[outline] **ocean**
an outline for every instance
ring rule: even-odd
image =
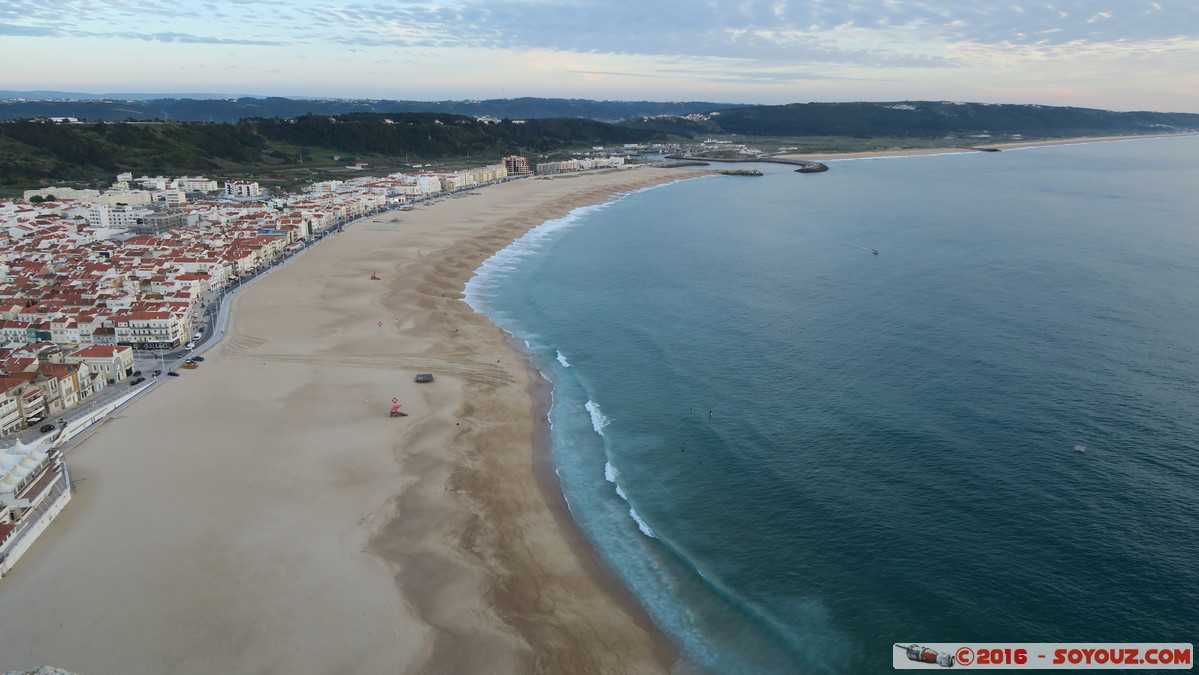
[[[863,674],[890,672],[894,645],[927,642],[1195,642],[1199,625],[1199,137],[1182,137],[926,156],[832,161],[826,174],[797,174],[787,165],[757,164],[764,177],[711,176],[642,190],[544,224],[486,262],[466,287],[467,301],[525,344],[534,364],[553,385],[551,455],[572,514],[601,557],[685,654],[677,672]]]

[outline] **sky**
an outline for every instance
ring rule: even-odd
[[[1199,113],[1199,2],[1191,0],[602,0],[79,0],[0,0],[0,89],[90,92],[209,93],[236,95],[433,100],[537,97],[772,104],[817,101],[943,100],[1078,106],[1108,109]]]

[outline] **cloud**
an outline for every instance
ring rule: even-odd
[[[25,36],[42,37],[59,35],[61,31],[51,28],[45,27],[16,25],[0,23],[0,35],[17,36]]]
[[[1186,0],[1121,0],[1098,6],[1094,0],[1036,0],[996,3],[990,0],[559,0],[343,0],[333,3],[310,0],[208,0],[202,4],[143,0],[60,0],[54,4],[32,0],[6,0],[0,4],[0,35],[80,35],[219,44],[281,45],[300,35],[317,42],[375,47],[411,47],[526,50],[663,57],[674,56],[766,60],[875,67],[926,67],[950,64],[953,45],[1040,45],[1110,44],[1191,37],[1199,27],[1199,4]],[[132,18],[146,33],[142,38],[128,29]]]
[[[738,58],[885,67],[928,67],[949,65],[953,45],[1110,44],[1181,37],[1185,27],[1199,27],[1199,3],[1126,0],[1098,9],[1093,0],[1059,0],[1021,4],[998,4],[988,0],[739,0],[660,0],[650,3],[640,0],[560,0],[551,4],[540,0],[460,0],[452,2],[341,3],[337,6],[298,4],[294,12],[328,27],[329,41],[380,46],[530,50],[621,55]]]
[[[904,86],[862,86],[857,92],[920,90],[931,96],[954,96],[1004,78],[1013,83],[1052,82],[1057,91],[1112,88],[1111,81],[1156,69],[1158,87],[1175,88],[1187,80],[1199,48],[1199,3],[1189,0],[819,0],[336,0],[202,0],[190,3],[159,0],[0,0],[0,35],[57,41],[49,49],[75,58],[96,53],[92,66],[112,72],[118,49],[107,60],[93,42],[101,38],[125,41],[124,59],[156,60],[178,51],[212,66],[246,62],[240,46],[257,47],[255,56],[307,86],[377,88],[383,86],[469,91],[507,85],[548,91],[580,81],[601,81],[617,95],[654,88],[679,92],[693,83],[719,83],[725,92],[837,92],[839,82],[900,83]],[[81,70],[73,64],[61,66],[66,78]],[[384,77],[362,77],[377,69]]]
[[[121,37],[148,41],[202,44],[238,45],[263,45],[272,46],[286,44],[281,41],[217,38],[177,33],[164,32],[166,33],[128,33],[103,37]]]

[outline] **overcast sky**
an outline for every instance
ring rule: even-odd
[[[506,98],[523,96],[768,103],[918,99],[1071,105],[1121,110],[1199,112],[1199,2],[1192,0],[772,0],[377,0],[316,2],[309,0],[0,0],[0,89],[172,93],[181,92],[424,100]]]

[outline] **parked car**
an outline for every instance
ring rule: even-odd
[[[44,424],[38,429],[42,433],[48,433],[54,431],[56,427],[52,424]]]
[[[431,382],[435,379],[432,374],[418,374],[415,379],[415,382],[420,383]]]
[[[181,368],[186,369],[194,369],[198,368],[198,364],[192,361],[188,361],[181,365]]]
[[[200,362],[204,361],[204,357],[200,356],[197,356],[193,357],[192,361],[196,362]]]
[[[166,373],[169,376],[178,377],[179,375],[180,374],[174,371],[170,371]]]

